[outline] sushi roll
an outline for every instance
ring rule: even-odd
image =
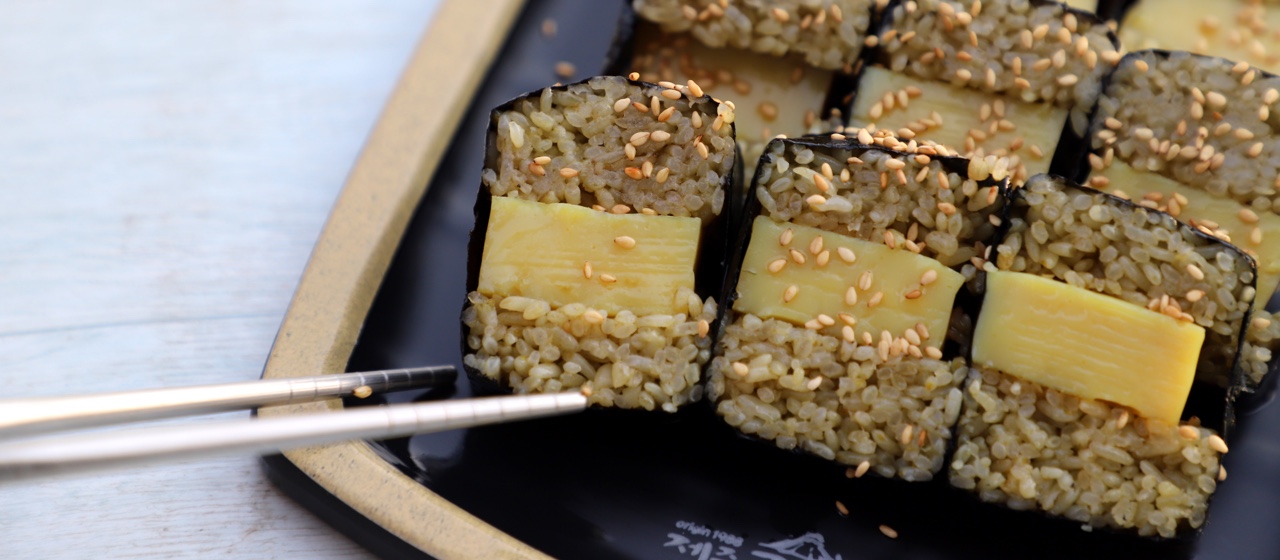
[[[1133,0],[1120,21],[1119,37],[1128,50],[1155,49],[1186,51],[1244,62],[1272,72],[1280,71],[1280,38],[1276,33],[1280,28],[1280,11],[1268,0],[1217,0],[1210,2],[1199,0]]]
[[[1230,332],[1239,332],[1249,302],[1242,298],[1251,283],[1250,262],[1238,249],[1175,221],[1172,217],[1052,176],[1038,175],[1013,194],[1009,207],[1009,230],[986,269],[984,298],[975,329],[970,376],[963,382],[964,408],[949,472],[950,484],[1016,510],[1035,510],[1091,526],[1133,531],[1146,536],[1173,537],[1203,526],[1209,499],[1224,474],[1219,462],[1227,447],[1224,439],[1191,416],[1188,401],[1195,377],[1220,374],[1231,358],[1219,344],[1231,344]],[[1203,298],[1184,299],[1192,290],[1205,292]]]
[[[635,14],[629,70],[639,72],[644,81],[682,83],[692,79],[713,97],[733,101],[738,109],[736,135],[742,147],[746,180],[751,180],[755,163],[767,142],[778,134],[792,137],[833,130],[843,119],[831,114],[828,99],[833,89],[841,87],[860,55],[876,2],[869,0],[788,1],[764,3],[722,2],[715,0],[633,0]]]
[[[759,164],[742,239],[745,245],[731,267],[725,291],[733,302],[709,372],[710,391],[718,416],[741,433],[849,466],[854,475],[874,474],[914,481],[930,480],[940,469],[963,398],[957,385],[968,373],[959,348],[966,344],[970,322],[955,302],[977,269],[971,261],[981,256],[995,234],[1007,182],[970,179],[968,162],[934,155],[929,149],[910,154],[838,140],[772,140]]]
[[[550,87],[521,97],[492,111],[486,158],[471,241],[466,302],[462,314],[464,367],[477,385],[529,393],[584,388],[595,406],[671,411],[702,398],[701,371],[710,354],[725,240],[727,182],[736,160],[731,109],[687,88],[671,88],[615,77],[597,77],[573,85]]]
[[[1080,143],[1103,78],[1120,58],[1113,32],[1095,16],[1051,1],[991,0],[963,3],[947,0],[914,0],[891,6],[878,33],[869,40],[879,46],[872,63],[863,68],[850,112],[850,127],[888,130],[905,139],[928,140],[949,147],[968,159],[1007,158],[1013,184],[1020,184],[1033,174],[1048,171],[1060,149],[1073,163],[1082,147]]]
[[[1123,58],[1101,96],[1091,127],[1092,154],[1081,170],[1090,174],[1088,184],[1169,213],[1208,234],[1233,243],[1253,258],[1257,265],[1256,294],[1243,357],[1247,364],[1249,389],[1257,388],[1266,374],[1272,353],[1280,342],[1280,327],[1275,327],[1276,317],[1264,309],[1280,282],[1280,166],[1280,136],[1273,129],[1272,110],[1280,99],[1280,78],[1242,63],[1183,52],[1137,51]]]

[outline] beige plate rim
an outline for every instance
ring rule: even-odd
[[[420,41],[359,156],[320,235],[268,357],[262,378],[284,378],[344,371],[374,297],[408,223],[474,94],[523,6],[524,0],[443,0]],[[542,553],[491,526],[410,479],[374,453],[367,443],[359,441],[288,451],[284,456],[324,489],[401,540],[439,558],[547,558]],[[326,402],[264,408],[258,412],[264,417],[341,410],[340,399]]]

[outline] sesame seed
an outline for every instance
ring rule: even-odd
[[[815,185],[821,192],[825,193],[829,191],[831,187],[830,183],[822,175],[815,174],[813,177]]]
[[[937,280],[938,276],[937,271],[930,269],[923,273],[920,280],[921,284],[926,286],[931,284]]]
[[[604,321],[605,317],[601,312],[593,309],[588,309],[583,315],[583,319],[590,324],[598,324]]]
[[[745,363],[739,362],[734,362],[732,365],[734,372],[738,375],[742,377],[746,377],[749,373],[749,367]]]
[[[898,534],[896,530],[886,525],[880,525],[879,528],[880,532],[889,538],[894,539],[898,538]]]
[[[819,314],[816,318],[818,322],[825,326],[833,326],[835,323],[835,319],[825,314]]]
[[[825,267],[829,263],[830,259],[830,251],[824,250],[817,255],[815,259],[815,263],[820,267]]]
[[[779,243],[781,246],[785,246],[789,245],[793,238],[795,232],[790,228],[788,228],[780,234]]]
[[[856,335],[852,327],[848,325],[842,326],[842,336],[847,342],[854,343],[856,342]]]
[[[629,236],[618,236],[620,237],[615,237],[613,241],[615,245],[624,249],[630,249],[636,247],[636,240]]]
[[[1257,157],[1262,153],[1264,146],[1262,142],[1255,143],[1248,149],[1247,154],[1250,157]]]
[[[807,203],[812,206],[820,206],[826,203],[827,199],[820,195],[815,194],[805,199]]]
[[[624,173],[632,179],[637,180],[644,178],[643,172],[637,167],[630,166],[624,168]]]
[[[593,277],[593,271],[592,266],[589,261],[584,263],[582,269],[582,273],[585,279],[590,279]]]
[[[1185,294],[1185,299],[1190,302],[1194,303],[1202,299],[1205,294],[1203,290],[1194,289],[1189,291]]]
[[[851,285],[846,291],[844,300],[846,305],[852,306],[856,305],[858,298],[856,289]]]
[[[794,249],[790,249],[789,254],[792,260],[799,264],[805,264],[806,260],[807,260],[803,253],[799,251]]]
[[[546,175],[546,171],[542,166],[535,162],[530,162],[528,166],[530,172],[537,176],[541,177]]]
[[[558,173],[564,178],[571,178],[576,177],[580,174],[579,170],[572,168],[561,168]]]
[[[784,302],[789,303],[797,297],[799,289],[797,285],[792,284],[785,289],[783,294],[783,298]]]
[[[709,333],[710,325],[708,321],[704,319],[698,321],[698,333],[699,337],[705,338]]]
[[[909,300],[919,299],[923,294],[922,290],[915,289],[905,293],[904,297]]]
[[[670,173],[670,169],[666,167],[663,167],[656,172],[655,179],[657,183],[662,184],[668,179]]]
[[[632,81],[638,81],[640,78],[640,74],[637,72],[632,72],[628,75],[628,79]]]
[[[703,122],[701,114],[695,111],[690,118],[692,126],[695,128],[702,128]]]
[[[757,110],[761,116],[763,118],[767,121],[772,121],[776,119],[779,111],[777,106],[773,103],[768,101],[764,101],[757,108]]]
[[[882,291],[876,291],[868,301],[868,307],[873,308],[880,304],[883,299],[884,295]]]
[[[1211,91],[1206,94],[1205,97],[1209,105],[1214,108],[1221,108],[1226,106],[1226,97],[1220,93]]]
[[[556,75],[562,78],[571,78],[576,72],[576,65],[566,61],[562,61],[555,64],[554,71]]]
[[[610,208],[610,212],[614,214],[625,214],[629,213],[631,209],[627,206],[622,204],[616,204]]]
[[[1181,436],[1186,439],[1198,439],[1200,434],[1199,430],[1196,427],[1188,425],[1183,425],[1179,427],[1178,431]]]
[[[603,283],[611,283],[616,282],[616,276],[609,274],[605,273],[600,275],[600,278]]]
[[[534,162],[540,165],[544,166],[551,163],[552,159],[547,156],[541,156],[534,158]]]
[[[1205,277],[1204,271],[1194,264],[1188,264],[1186,267],[1187,272],[1196,280],[1203,280]]]
[[[821,252],[824,244],[824,240],[823,236],[819,235],[813,238],[808,247],[809,252],[815,255]]]
[[[700,156],[704,159],[709,159],[709,151],[705,144],[700,141],[695,145]],[[719,118],[717,116],[717,121]]]
[[[859,464],[854,472],[854,478],[859,478],[865,475],[869,470],[871,465],[869,461],[864,460]]]
[[[1254,245],[1261,245],[1263,238],[1263,234],[1262,230],[1258,227],[1254,227],[1250,233],[1250,243]]]
[[[1221,437],[1216,434],[1211,434],[1208,438],[1209,447],[1220,454],[1224,454],[1228,453],[1228,447],[1225,441]]]
[[[634,146],[639,147],[643,145],[650,139],[651,133],[643,131],[641,132],[637,132],[632,135],[629,140],[629,143]]]
[[[702,89],[694,80],[691,79],[687,81],[687,87],[691,94],[695,97],[700,97],[704,96],[704,92]]]
[[[1238,213],[1240,220],[1247,224],[1253,224],[1258,222],[1259,218],[1257,214],[1252,210],[1248,208],[1242,208]]]
[[[661,96],[667,99],[672,100],[677,100],[681,98],[682,94],[678,90],[672,89],[666,89],[661,92]]]
[[[1224,466],[1220,465],[1218,474],[1217,479],[1219,481],[1225,481],[1227,477],[1227,472]]]
[[[858,288],[863,291],[866,291],[870,289],[873,281],[873,271],[866,271],[859,277]]]
[[[789,13],[785,10],[781,8],[773,8],[771,12],[772,16],[779,21],[784,23],[789,21],[790,17]]]
[[[367,385],[362,385],[357,387],[352,391],[352,395],[357,398],[363,399],[368,397],[372,395],[372,388]]]

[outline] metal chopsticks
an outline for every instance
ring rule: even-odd
[[[354,408],[339,412],[175,425],[87,434],[58,434],[0,442],[0,482],[167,460],[195,458],[234,451],[264,453],[354,439],[396,437],[578,412],[587,408],[587,398],[578,392],[553,394],[508,396]],[[11,430],[29,434],[78,426],[238,409],[258,404],[298,402],[349,394],[358,387],[407,388],[452,383],[456,374],[451,367],[332,375],[276,381],[269,381],[71,397],[0,401],[0,440]],[[39,406],[26,407],[35,401],[57,412],[41,414]],[[20,415],[5,408],[21,404],[26,411]],[[77,411],[73,403],[87,403],[93,407]]]

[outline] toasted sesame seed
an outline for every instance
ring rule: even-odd
[[[638,81],[640,78],[640,74],[637,72],[632,72],[628,75],[628,79],[634,81]]]
[[[815,185],[819,191],[825,193],[830,190],[831,186],[827,179],[820,175],[816,173],[813,177]]]
[[[1203,280],[1205,277],[1204,271],[1194,264],[1188,264],[1186,267],[1187,272],[1196,280]]]
[[[630,207],[626,205],[622,204],[616,204],[610,208],[610,212],[614,214],[626,214],[630,212]]]
[[[882,302],[884,295],[882,291],[877,291],[872,295],[867,304],[869,308],[873,308],[877,306]]]
[[[561,168],[558,173],[564,178],[571,178],[576,177],[580,174],[579,170],[572,168]]]
[[[643,179],[644,175],[641,169],[633,166],[629,166],[624,168],[624,173],[632,179],[637,180]]]
[[[823,248],[824,242],[824,236],[818,235],[813,238],[808,247],[809,252],[815,255],[821,252]]]
[[[670,169],[666,167],[663,167],[656,172],[655,177],[655,181],[660,184],[663,184],[668,178],[670,173]]]
[[[694,80],[691,79],[687,81],[687,87],[690,93],[695,97],[700,97],[704,96],[704,92],[702,89]]]
[[[859,478],[865,475],[869,470],[871,465],[869,461],[864,460],[859,464],[854,472],[853,477],[855,478]]]
[[[745,363],[739,362],[735,362],[731,365],[735,373],[742,377],[746,377],[750,371],[749,367]]]
[[[1194,289],[1188,291],[1185,295],[1185,299],[1190,302],[1194,303],[1202,299],[1205,294],[1203,290]]]
[[[913,289],[904,295],[905,299],[912,300],[920,298],[924,293],[919,289]]]
[[[535,162],[530,162],[528,166],[530,172],[537,176],[541,177],[546,175],[546,171],[542,166]]]
[[[1224,454],[1228,453],[1228,447],[1225,441],[1217,434],[1211,434],[1208,438],[1209,447],[1220,454]]]
[[[799,286],[792,284],[785,289],[783,293],[783,298],[784,302],[789,303],[797,297],[799,290]]]

